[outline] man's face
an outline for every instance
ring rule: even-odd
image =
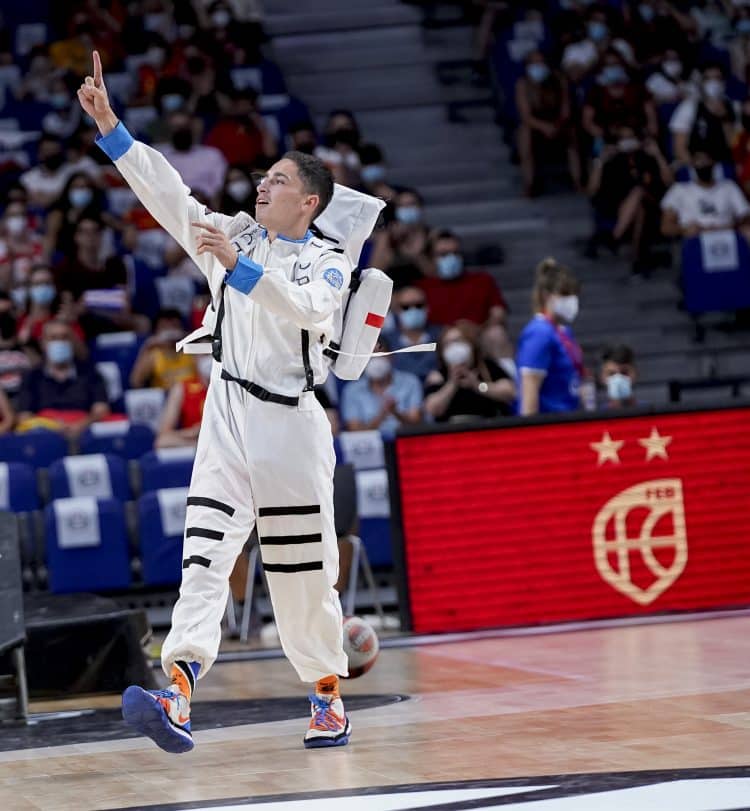
[[[89,220],[82,220],[78,225],[75,232],[75,241],[77,246],[82,249],[92,249],[97,248],[99,244],[100,232],[99,226],[96,222]]]
[[[426,305],[426,300],[423,291],[416,287],[407,287],[399,292],[397,300],[398,307],[400,311],[417,308],[424,308]]]
[[[52,341],[67,341],[71,339],[71,331],[66,323],[50,321],[45,324],[42,334],[42,342],[44,347]]]
[[[311,220],[319,202],[319,197],[306,191],[294,162],[288,159],[282,159],[272,166],[258,186],[256,205],[256,220],[267,229],[281,234],[298,224],[301,219]]]
[[[618,363],[613,360],[607,360],[602,364],[601,373],[601,382],[606,386],[608,379],[616,374],[621,374],[630,378],[631,383],[635,383],[636,373],[634,366],[628,363]]]
[[[454,254],[461,255],[461,249],[459,241],[453,238],[441,238],[435,244],[435,256],[436,260],[444,256]]]

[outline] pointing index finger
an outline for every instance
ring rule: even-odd
[[[102,86],[102,67],[99,53],[97,50],[93,50],[93,57],[94,81],[96,87],[99,88]]]

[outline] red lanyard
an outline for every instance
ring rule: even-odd
[[[585,370],[583,362],[583,353],[581,348],[560,325],[556,324],[550,317],[545,314],[544,317],[554,328],[562,344],[565,351],[581,379],[585,378]]]

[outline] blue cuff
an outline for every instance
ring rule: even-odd
[[[263,266],[255,262],[246,256],[240,255],[236,266],[228,275],[226,281],[227,285],[245,294],[249,294],[257,283],[263,274]]]
[[[117,126],[109,133],[106,136],[96,135],[95,141],[98,145],[112,161],[116,161],[126,153],[134,142],[133,138],[123,123],[119,122]]]

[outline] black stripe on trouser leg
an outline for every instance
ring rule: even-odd
[[[322,535],[319,533],[315,534],[298,535],[282,536],[269,536],[259,537],[261,546],[270,545],[287,545],[302,544],[318,542],[322,542]]]
[[[209,568],[212,562],[207,558],[197,555],[193,555],[188,558],[184,559],[182,564],[182,568],[185,569],[189,568],[190,565],[194,564]]]
[[[186,538],[197,537],[220,541],[224,539],[224,533],[219,531],[209,529],[200,527],[187,527],[185,535]]]
[[[292,506],[270,507],[261,507],[258,511],[258,517],[286,516],[289,515],[304,515],[320,513],[320,505],[308,505],[306,506]]]
[[[218,510],[232,517],[236,509],[220,501],[206,497],[199,497],[193,496],[187,498],[187,506],[200,506]]]
[[[323,561],[313,561],[296,564],[269,564],[263,563],[263,568],[265,572],[276,573],[293,573],[311,571],[323,571]]]

